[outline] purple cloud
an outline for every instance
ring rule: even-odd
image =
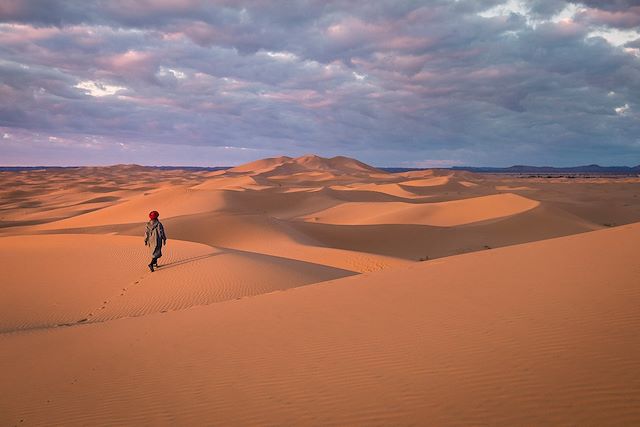
[[[230,164],[270,155],[314,152],[326,155],[352,155],[374,164],[438,164],[444,160],[459,164],[506,165],[514,163],[558,164],[601,163],[640,164],[640,52],[637,47],[639,7],[632,1],[572,3],[562,0],[499,1],[459,1],[379,2],[306,0],[287,3],[287,8],[263,1],[121,0],[117,1],[10,1],[0,4],[0,135],[0,153],[7,163],[104,163],[108,160],[148,163],[147,150],[166,155],[155,163]]]

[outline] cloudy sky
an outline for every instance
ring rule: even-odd
[[[154,165],[232,165],[264,157],[313,153],[325,156],[348,155],[378,166],[506,166],[514,164],[557,165],[599,164],[640,165],[640,0],[527,0],[292,0],[288,1],[180,0],[0,0],[0,165],[67,165],[131,163]]]

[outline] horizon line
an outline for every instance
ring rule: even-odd
[[[614,168],[627,168],[631,169],[640,167],[640,164],[636,165],[602,165],[595,163],[589,164],[580,164],[573,166],[558,166],[525,164],[513,164],[509,166],[481,166],[463,165],[441,166],[385,166],[369,165],[376,168],[391,169],[415,169],[419,170],[432,169],[461,169],[465,168],[482,169],[507,169],[516,167],[547,168],[561,169],[587,167]],[[14,169],[23,168],[34,169],[57,168],[72,168],[95,167],[135,166],[154,168],[174,168],[178,169],[185,168],[203,168],[210,169],[214,168],[227,169],[243,165],[250,162],[233,165],[220,165],[214,166],[192,165],[153,165],[133,163],[118,163],[103,165],[94,165],[90,164],[84,165],[0,165],[0,169]]]

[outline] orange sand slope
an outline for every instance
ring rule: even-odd
[[[83,227],[90,227],[114,224],[138,223],[142,214],[148,212],[150,206],[155,206],[155,210],[162,212],[163,219],[183,215],[214,211],[223,205],[223,193],[180,187],[173,187],[135,196],[116,204],[91,212],[39,226],[39,229],[46,230]]]
[[[7,305],[0,316],[0,333],[81,323],[88,323],[178,309],[275,291],[350,275],[355,273],[322,265],[238,251],[222,250],[198,243],[170,240],[157,273],[151,274],[141,268],[149,262],[148,250],[142,243],[142,238],[108,235],[67,235],[18,236],[0,238],[0,263],[3,267],[3,302]]]
[[[640,225],[610,226],[640,222],[640,179],[632,177],[560,178],[479,175],[460,171],[426,170],[390,174],[344,156],[327,159],[312,155],[261,160],[224,171],[169,171],[133,166],[0,173],[0,267],[3,272],[0,323],[0,425],[28,424],[461,424],[638,424],[639,389],[637,347],[639,265],[634,256]],[[159,209],[170,239],[158,272],[147,271],[148,254],[141,239],[146,212]],[[603,229],[593,233],[499,249],[487,249]],[[462,256],[436,258],[476,251]]]
[[[449,182],[450,176],[441,176],[432,178],[422,179],[410,180],[400,183],[405,186],[416,187],[429,187],[434,186],[443,185]]]
[[[67,323],[89,318],[92,311],[104,305],[111,297],[122,293],[132,284],[141,280],[143,276],[140,266],[147,262],[148,250],[142,243],[142,237],[82,235],[47,235],[43,236],[20,236],[0,238],[0,263],[3,267],[3,278],[2,295],[3,311],[0,317],[0,332],[39,327],[54,326],[59,323]],[[175,241],[170,243],[171,251],[166,251],[167,256],[162,259],[161,264],[175,264],[213,254],[213,248],[196,243]]]
[[[4,227],[49,222],[64,218],[80,215],[110,206],[151,191],[187,184],[193,185],[206,179],[206,175],[201,172],[180,170],[168,171],[160,171],[145,167],[128,165],[106,167],[89,167],[24,171],[20,172],[0,172],[0,228]]]
[[[109,424],[210,425],[412,425],[636,425],[640,423],[640,343],[636,336],[640,325],[640,262],[637,255],[640,227],[640,223],[578,235],[440,259],[234,301],[93,324],[0,335],[0,425],[105,425]]]
[[[342,204],[307,216],[304,220],[330,224],[360,225],[379,224],[417,224],[437,226],[455,226],[504,217],[527,211],[538,206],[539,202],[509,193],[487,196],[446,202],[417,204],[413,203],[393,202],[378,204],[364,202],[360,203],[356,202]]]
[[[261,160],[224,171],[167,171],[137,166],[122,166],[0,173],[0,236],[57,233],[115,234],[141,236],[147,211],[159,210],[172,239],[196,242],[228,251],[232,250],[310,263],[353,272],[368,272],[423,259],[429,259],[583,232],[640,221],[640,198],[632,197],[640,192],[640,179],[632,177],[587,179],[546,179],[506,176],[479,175],[461,171],[425,170],[400,173],[388,173],[346,157],[324,158],[310,155],[297,158],[283,157]]]

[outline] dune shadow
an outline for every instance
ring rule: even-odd
[[[161,263],[157,270],[158,271],[162,271],[176,267],[182,265],[210,258],[215,256],[222,255],[226,252],[223,251],[209,254],[201,255],[185,259],[164,264]]]

